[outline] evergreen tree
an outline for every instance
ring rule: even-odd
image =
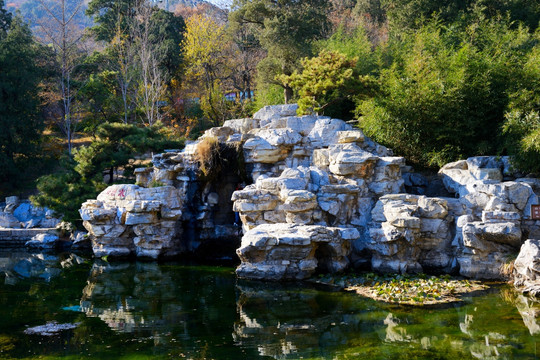
[[[159,123],[153,126],[141,128],[131,124],[113,123],[104,123],[96,131],[96,139],[88,146],[83,146],[75,150],[73,158],[67,158],[63,160],[63,171],[40,177],[37,184],[39,195],[32,197],[32,201],[41,206],[46,206],[63,215],[65,220],[75,222],[79,220],[78,210],[83,202],[96,197],[107,185],[104,181],[104,174],[108,175],[108,184],[114,183],[115,171],[118,167],[124,167],[122,183],[133,181],[128,164],[129,160],[135,155],[150,151],[161,151],[165,148],[179,148],[183,145],[183,140],[172,140],[169,132]]]
[[[117,34],[118,28],[124,34],[128,34],[136,13],[136,6],[142,0],[117,0],[113,1],[109,0],[91,0],[86,11],[87,16],[92,16],[96,25],[91,29],[97,40],[110,42]]]
[[[0,0],[0,40],[4,36],[8,29],[11,22],[11,14],[5,9],[4,8],[4,0]]]
[[[329,22],[327,16],[330,5],[329,0],[308,0],[304,1],[288,0],[273,1],[269,0],[237,0],[233,6],[233,11],[230,16],[230,21],[237,26],[248,24],[255,24],[257,29],[256,34],[262,46],[267,52],[267,57],[260,62],[258,66],[260,82],[268,84],[280,84],[284,89],[286,103],[292,99],[292,88],[276,79],[279,74],[290,75],[299,68],[301,59],[312,55],[312,49],[313,41],[323,38],[329,30]]]
[[[9,190],[16,185],[26,167],[30,165],[30,160],[38,154],[41,133],[43,123],[39,110],[40,100],[38,94],[42,72],[37,63],[39,49],[33,38],[28,26],[17,16],[11,22],[6,14],[0,13],[1,24],[11,24],[3,36],[0,30],[0,126],[1,130],[0,136],[0,180],[3,184],[4,190]]]
[[[185,23],[183,18],[175,15],[170,12],[160,9],[156,9],[151,18],[150,42],[156,43],[156,50],[160,53],[159,57],[161,69],[165,74],[168,82],[172,79],[180,77],[180,67],[182,63],[181,48],[181,44],[183,40],[185,29]]]

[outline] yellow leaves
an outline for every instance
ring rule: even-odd
[[[200,14],[196,14],[186,19],[186,32],[182,45],[184,53],[184,57],[187,64],[187,73],[191,76],[195,78],[201,77],[211,71],[215,71],[222,61],[223,53],[227,45],[225,26],[219,24],[213,19],[207,16]]]

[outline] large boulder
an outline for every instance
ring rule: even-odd
[[[530,294],[534,296],[540,296],[540,240],[528,239],[521,247],[519,254],[514,263],[513,275],[514,277],[514,284],[518,289],[527,294]]]
[[[13,214],[9,213],[1,212],[0,215],[0,228],[21,228],[21,223]]]
[[[236,271],[239,278],[274,280],[298,280],[308,278],[318,270],[329,272],[340,272],[348,266],[348,257],[351,247],[351,242],[361,236],[355,228],[315,226],[311,225],[281,224],[262,224],[247,232],[243,237],[241,247],[236,251],[242,262]]]
[[[30,240],[25,243],[25,247],[36,249],[55,249],[59,244],[60,239],[57,235],[53,234],[47,234],[43,233],[45,234],[40,234],[36,235]]]
[[[382,272],[412,273],[425,271],[423,268],[449,272],[455,267],[450,228],[453,220],[453,215],[449,213],[448,201],[442,198],[429,198],[422,196],[403,194],[383,195],[372,209],[372,222],[369,229],[371,239],[368,246],[373,251],[372,264],[373,269]]]
[[[181,217],[183,200],[178,189],[171,186],[165,186],[153,188],[143,188],[136,185],[112,185],[97,196],[97,200],[90,200],[84,203],[79,211],[84,225],[92,240],[92,247],[96,257],[110,256],[123,257],[132,255],[154,259],[164,256],[174,256],[180,251],[179,238],[181,230],[176,221]]]

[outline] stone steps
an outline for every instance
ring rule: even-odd
[[[36,235],[41,234],[52,233],[56,230],[53,228],[44,228],[22,229],[9,229],[5,228],[0,230],[0,249],[11,248],[20,248],[24,247],[25,243],[30,240]]]

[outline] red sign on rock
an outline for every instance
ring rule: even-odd
[[[540,220],[540,205],[531,205],[531,218],[535,220]]]

